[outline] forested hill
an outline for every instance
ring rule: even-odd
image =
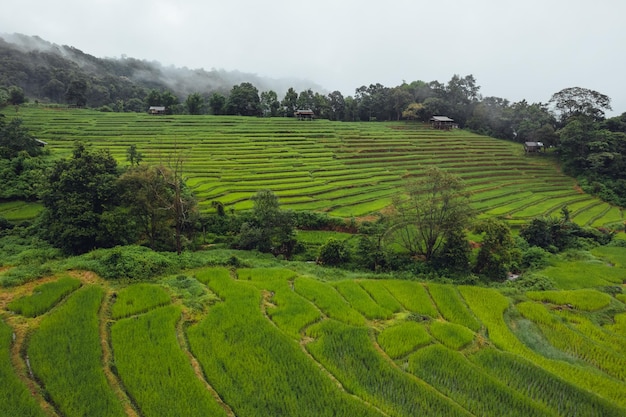
[[[66,93],[73,83],[84,83],[88,85],[86,101],[90,107],[98,107],[122,100],[126,102],[134,98],[143,100],[148,89],[169,90],[182,99],[193,93],[227,93],[232,86],[244,82],[250,82],[262,90],[273,90],[282,95],[289,87],[300,89],[314,88],[321,91],[319,86],[305,80],[291,79],[271,79],[248,73],[218,69],[212,70],[180,68],[162,65],[155,61],[146,61],[128,57],[116,58],[97,58],[71,46],[53,44],[36,36],[29,36],[18,34],[0,34],[0,86],[17,86],[23,89],[25,94],[29,98],[54,102],[66,102]]]

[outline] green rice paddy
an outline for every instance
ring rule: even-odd
[[[438,132],[419,124],[405,123],[352,123],[317,120],[313,123],[304,123],[288,118],[257,118],[226,116],[155,116],[131,113],[102,113],[93,111],[25,107],[18,113],[35,136],[46,141],[54,156],[68,156],[75,141],[80,140],[97,147],[110,149],[121,165],[126,164],[126,149],[135,144],[148,164],[168,163],[178,156],[184,159],[185,176],[197,195],[202,209],[211,210],[211,201],[220,201],[228,208],[243,210],[251,208],[250,197],[260,189],[271,189],[279,196],[284,207],[296,210],[317,210],[341,217],[359,217],[383,210],[391,204],[391,196],[402,190],[403,177],[418,175],[430,166],[437,166],[460,176],[472,192],[472,204],[479,212],[509,220],[512,225],[518,225],[537,216],[554,214],[567,204],[575,222],[584,225],[604,226],[624,223],[622,210],[580,192],[574,180],[561,174],[549,157],[525,154],[521,145],[461,131]],[[26,216],[20,212],[0,204],[0,217]]]

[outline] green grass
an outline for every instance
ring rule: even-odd
[[[181,308],[176,306],[166,306],[149,312],[140,316],[121,320],[114,324],[111,329],[111,338],[115,356],[115,363],[121,380],[143,415],[147,417],[188,416],[227,416],[225,412],[195,374],[176,337],[176,324],[181,318]]]
[[[297,343],[264,318],[259,308],[263,295],[251,282],[233,280],[221,270],[207,269],[197,273],[197,278],[211,288],[224,301],[213,306],[206,317],[199,323],[189,328],[187,334],[192,351],[199,361],[209,383],[215,388],[237,416],[262,416],[291,415],[323,417],[340,415],[377,416],[382,415],[355,398],[339,390],[329,377],[312,361],[305,354]]]
[[[553,262],[555,264],[541,271],[541,274],[553,280],[559,289],[570,290],[594,287],[610,286],[622,284],[626,278],[626,272],[624,269],[612,267],[603,262],[596,260],[566,260]]]
[[[554,416],[555,414],[542,405],[538,404],[519,393],[510,389],[506,385],[484,372],[478,367],[467,360],[463,355],[452,351],[440,345],[434,345],[423,348],[410,356],[409,363],[409,371],[430,384],[445,395],[452,399],[475,415],[506,416]]]
[[[165,305],[170,303],[171,299],[169,295],[162,287],[153,284],[142,283],[129,286],[117,292],[115,302],[111,309],[111,315],[114,320],[145,312],[156,307]]]
[[[458,324],[441,321],[431,321],[429,328],[430,332],[435,339],[447,347],[454,350],[459,350],[466,346],[473,341],[475,334],[466,327]]]
[[[423,324],[411,321],[406,321],[391,327],[386,328],[377,336],[377,340],[382,349],[392,358],[395,359],[405,356],[432,341],[431,337]]]
[[[403,308],[399,301],[395,298],[394,298],[386,287],[384,282],[380,280],[359,280],[358,282],[379,306],[394,313],[400,312]]]
[[[390,319],[393,315],[392,311],[378,305],[362,287],[358,283],[353,280],[336,281],[333,285],[337,290],[351,306],[369,320],[382,319]]]
[[[46,394],[65,416],[125,416],[122,407],[109,386],[103,371],[102,356],[99,333],[98,313],[104,292],[100,286],[91,285],[76,291],[64,304],[42,320],[38,329],[31,337],[27,350],[34,373],[42,383]]]
[[[536,291],[525,293],[529,298],[536,301],[540,301],[563,306],[571,306],[577,309],[587,311],[595,311],[607,307],[611,301],[611,296],[605,293],[590,289],[579,289],[581,290],[561,291]]]
[[[5,416],[34,417],[44,417],[45,413],[41,409],[23,382],[17,376],[12,365],[10,357],[10,350],[12,343],[12,329],[0,319],[0,391],[2,394],[0,397],[0,415]]]
[[[336,321],[325,321],[309,329],[309,334],[316,340],[306,346],[312,355],[336,376],[346,389],[373,404],[388,414],[410,416],[424,415],[441,416],[469,416],[469,413],[422,381],[410,377],[383,359],[372,346],[367,328],[349,326]]]
[[[63,298],[81,286],[80,280],[69,277],[63,277],[55,281],[43,284],[35,288],[31,295],[19,298],[9,303],[8,308],[15,313],[20,314],[26,317],[36,317],[46,312],[59,302]]]
[[[423,284],[412,281],[390,280],[385,280],[385,286],[389,291],[403,306],[408,311],[433,318],[439,317],[439,313],[434,306],[430,297]]]
[[[375,123],[342,123],[325,121],[303,124],[290,118],[257,118],[214,116],[174,116],[158,119],[146,114],[96,112],[85,110],[55,110],[31,106],[23,109],[19,115],[35,136],[46,141],[54,157],[67,156],[74,141],[82,140],[100,148],[108,147],[121,164],[126,164],[125,150],[133,143],[144,154],[146,163],[162,163],[173,150],[183,151],[185,159],[185,174],[196,189],[201,208],[210,210],[210,201],[217,199],[238,210],[252,208],[248,198],[260,189],[271,188],[283,199],[285,207],[300,210],[322,210],[339,217],[363,216],[386,208],[407,173],[418,174],[427,166],[437,165],[460,176],[471,186],[473,206],[515,222],[534,216],[552,213],[564,204],[576,204],[583,197],[574,191],[574,180],[562,175],[550,158],[528,158],[524,156],[521,145],[465,132],[435,132],[420,125],[401,122]],[[621,221],[621,212],[603,203],[595,208],[591,206],[580,208],[573,219],[580,224],[607,225]],[[526,195],[520,200],[520,188]]]
[[[436,284],[432,283],[427,286],[429,292],[441,314],[448,321],[462,325],[474,331],[478,331],[481,326],[480,322],[476,319],[463,300],[460,296],[456,287],[450,285]]]
[[[294,282],[294,288],[296,292],[313,303],[326,315],[331,318],[344,322],[348,324],[361,325],[365,324],[364,317],[351,307],[349,303],[329,284],[323,283],[312,278],[304,277],[298,277]]]

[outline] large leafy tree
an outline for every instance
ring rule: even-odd
[[[561,123],[565,124],[570,117],[579,116],[587,117],[593,120],[604,120],[605,110],[612,110],[609,97],[596,91],[579,87],[570,87],[559,91],[552,96],[549,103],[554,105],[555,109],[559,113]]]
[[[0,114],[0,158],[14,158],[21,152],[25,152],[31,156],[36,156],[42,153],[41,143],[36,140],[30,133],[28,129],[23,125],[23,121],[17,117],[7,123]]]
[[[107,226],[105,213],[115,206],[117,197],[115,184],[118,177],[117,163],[108,150],[93,150],[81,143],[76,143],[71,158],[58,161],[51,170],[43,197],[44,210],[41,223],[41,230],[46,239],[69,254],[79,254],[96,248],[113,246],[118,242],[117,237],[112,235]]]
[[[278,198],[271,190],[263,190],[256,193],[252,198],[254,204],[250,219],[246,222],[242,224],[239,239],[239,246],[244,249],[256,249],[262,252],[268,252],[277,255],[290,256],[295,246],[296,242],[294,228],[294,220],[291,212],[281,210]]]
[[[278,112],[280,108],[280,103],[278,100],[277,93],[272,90],[262,92],[260,97],[261,103],[262,112],[264,116],[269,117],[274,117],[278,116]]]
[[[245,82],[232,87],[225,106],[227,114],[247,116],[261,116],[261,104],[258,89],[250,83]]]
[[[140,165],[127,170],[119,179],[117,185],[120,198],[121,208],[136,229],[134,234],[138,239],[138,243],[147,245],[151,248],[157,250],[181,250],[183,245],[183,238],[188,237],[196,212],[196,201],[193,195],[178,176],[176,171],[161,165],[153,167]]]
[[[474,214],[469,204],[469,197],[460,178],[435,167],[429,169],[417,180],[409,181],[406,185],[404,194],[394,198],[394,207],[395,213],[393,224],[386,234],[386,240],[395,244],[399,244],[412,255],[421,257],[428,262],[442,250],[447,237],[452,236],[467,227]]]
[[[199,93],[193,93],[189,95],[186,100],[185,103],[187,110],[190,115],[199,115],[203,113],[204,107],[204,100]]]
[[[294,117],[294,113],[297,109],[298,94],[291,86],[287,91],[281,103],[282,109],[283,107],[283,112],[286,117]]]

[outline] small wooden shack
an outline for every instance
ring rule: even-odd
[[[455,123],[454,120],[446,116],[432,116],[430,119],[431,127],[435,129],[445,130],[449,130],[454,128],[458,128],[458,124]]]
[[[298,120],[313,120],[315,115],[313,111],[309,109],[305,109],[301,110],[298,110],[294,112],[294,116],[298,118]]]
[[[544,144],[541,142],[535,142],[529,141],[524,143],[524,149],[526,153],[532,153],[541,152],[544,148]]]
[[[166,114],[166,108],[163,106],[151,106],[149,109],[148,113],[152,115],[162,115]]]

